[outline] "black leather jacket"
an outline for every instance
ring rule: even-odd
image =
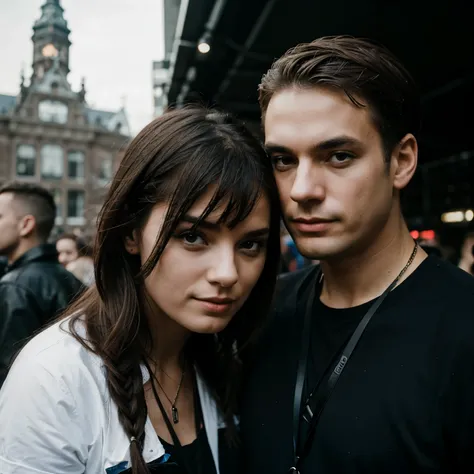
[[[21,348],[23,342],[30,337],[68,305],[73,298],[82,290],[82,285],[78,279],[59,264],[55,245],[45,244],[32,249],[27,252],[6,269],[6,273],[0,278],[0,388],[6,377],[12,356]]]

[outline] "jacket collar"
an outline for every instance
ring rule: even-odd
[[[43,244],[29,250],[7,267],[6,271],[7,273],[15,269],[23,266],[32,262],[39,261],[53,261],[57,262],[58,255],[54,244]]]

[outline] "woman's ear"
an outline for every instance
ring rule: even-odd
[[[124,243],[126,251],[130,254],[134,255],[138,255],[140,252],[138,234],[135,229],[134,231],[133,229],[132,233],[127,236],[125,236]]]

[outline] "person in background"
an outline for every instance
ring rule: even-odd
[[[130,144],[112,182],[100,214],[95,244],[97,281],[62,319],[35,337],[18,356],[0,393],[0,474],[26,473],[97,474],[148,474],[155,472],[198,474],[241,474],[238,436],[237,401],[241,386],[241,350],[252,342],[266,320],[276,282],[280,252],[279,230],[280,207],[271,165],[258,140],[242,124],[227,114],[196,107],[169,111],[144,128]]]
[[[461,256],[458,265],[459,269],[460,268],[471,275],[474,275],[474,232],[471,232],[466,235],[461,250]]]
[[[46,243],[54,225],[56,212],[54,200],[48,191],[37,185],[13,182],[0,187],[0,254],[7,258],[8,265],[4,274],[0,280],[0,387],[5,379],[12,356],[19,348],[20,343],[29,337],[61,312],[81,290],[82,286],[79,280],[59,264],[55,245]]]
[[[84,285],[91,286],[94,282],[94,267],[91,248],[79,237],[72,233],[66,233],[59,236],[56,241],[56,250],[57,248],[59,262],[65,266],[67,270],[74,274]]]
[[[241,414],[244,473],[357,474],[461,474],[474,473],[474,280],[455,266],[423,251],[412,239],[401,210],[400,193],[411,180],[417,167],[420,108],[418,89],[408,71],[392,53],[379,44],[363,39],[342,36],[322,38],[293,48],[273,64],[260,83],[259,94],[267,153],[273,165],[286,225],[300,252],[308,258],[321,260],[319,265],[280,277],[269,325],[253,353],[248,355]]]
[[[81,250],[86,245],[81,238],[73,233],[64,233],[59,236],[56,240],[56,247],[58,254],[58,259],[61,264],[65,266],[79,258]]]

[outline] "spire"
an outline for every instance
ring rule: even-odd
[[[22,103],[25,99],[28,91],[28,87],[25,84],[24,66],[23,65],[21,69],[20,82],[20,86],[19,103]]]
[[[69,33],[67,22],[64,18],[64,10],[61,6],[59,0],[46,0],[46,1],[41,8],[42,12],[41,16],[35,23],[33,28],[36,32],[36,30],[46,26],[56,26],[61,28]]]
[[[85,77],[82,77],[81,80],[81,89],[78,94],[78,96],[81,102],[85,102],[86,93],[85,82]]]
[[[34,44],[33,53],[33,80],[41,79],[47,71],[55,63],[54,58],[59,55],[59,66],[67,76],[69,72],[69,48],[71,44],[69,37],[70,32],[67,22],[64,17],[64,10],[61,5],[59,0],[43,0],[43,4],[41,7],[41,17],[34,23],[32,40]]]

